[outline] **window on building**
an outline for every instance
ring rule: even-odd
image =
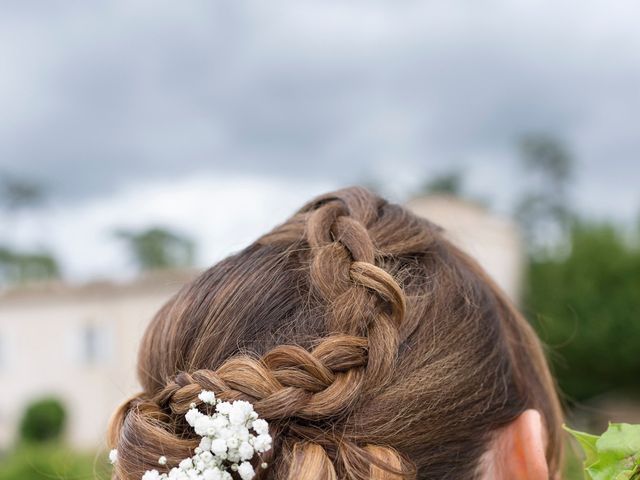
[[[111,337],[109,328],[103,324],[85,323],[78,328],[74,335],[74,357],[81,363],[88,366],[104,364],[110,359],[111,347]]]
[[[97,363],[98,357],[98,339],[99,335],[98,328],[93,325],[86,325],[82,328],[81,337],[81,345],[82,351],[81,353],[83,361],[88,364],[93,364]]]

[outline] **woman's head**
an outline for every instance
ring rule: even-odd
[[[124,404],[111,421],[110,442],[120,453],[114,476],[120,480],[139,479],[146,470],[157,468],[158,454],[168,457],[167,468],[192,455],[199,439],[189,436],[183,416],[202,389],[213,390],[220,399],[249,399],[261,417],[269,421],[274,445],[268,456],[269,467],[258,474],[265,479],[476,478],[496,433],[503,430],[530,408],[540,412],[548,441],[546,455],[552,471],[557,467],[560,447],[558,427],[560,416],[556,394],[538,341],[530,327],[478,265],[444,238],[440,228],[362,189],[351,188],[321,196],[241,252],[218,263],[187,285],[160,310],[146,332],[139,353],[138,373],[143,392]]]

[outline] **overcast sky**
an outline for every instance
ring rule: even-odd
[[[310,196],[344,184],[376,182],[395,200],[404,200],[426,177],[455,168],[463,170],[468,191],[492,200],[497,209],[505,210],[527,181],[518,167],[514,143],[525,132],[549,132],[565,142],[578,160],[572,198],[584,213],[629,221],[640,210],[640,28],[640,4],[635,0],[601,1],[332,1],[305,2],[300,0],[160,1],[112,0],[108,2],[5,0],[0,8],[0,173],[35,179],[48,187],[51,202],[44,212],[21,218],[2,218],[5,240],[26,246],[46,245],[62,257],[67,275],[82,279],[131,271],[121,247],[109,234],[115,226],[173,225],[196,238],[200,245],[199,264],[207,264],[237,248],[285,217]]]

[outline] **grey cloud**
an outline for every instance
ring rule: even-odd
[[[640,108],[640,63],[631,46],[640,46],[640,34],[632,30],[622,13],[610,18],[607,27],[592,10],[582,12],[577,3],[560,12],[556,3],[528,4],[520,10],[488,1],[481,10],[462,0],[453,7],[438,7],[430,2],[383,3],[379,2],[327,2],[324,10],[283,0],[262,7],[259,2],[225,2],[164,5],[156,2],[114,2],[97,12],[85,4],[68,4],[63,12],[42,11],[19,3],[6,5],[14,31],[29,47],[25,52],[43,67],[33,69],[41,77],[25,79],[32,88],[18,104],[27,119],[17,129],[9,116],[0,113],[0,169],[42,177],[61,197],[76,198],[105,193],[123,184],[199,171],[241,171],[350,181],[360,179],[371,167],[397,161],[401,167],[429,171],[445,168],[450,161],[463,165],[479,155],[499,163],[513,162],[507,154],[517,136],[526,131],[550,131],[565,139],[584,161],[583,175],[598,175],[601,183],[627,192],[635,187],[633,176],[608,172],[611,160],[637,178],[640,137],[630,126]],[[623,33],[631,36],[623,46],[617,38]],[[41,107],[36,100],[42,97],[53,100]]]

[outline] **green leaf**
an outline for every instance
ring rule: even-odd
[[[585,451],[586,456],[585,463],[585,471],[588,477],[593,480],[640,480],[640,425],[633,425],[622,423],[609,424],[609,428],[600,437],[572,430],[565,427],[579,442]]]
[[[565,425],[562,427],[568,432],[574,436],[581,446],[586,456],[585,461],[585,465],[590,465],[598,460],[598,456],[596,442],[600,437],[598,436],[582,432],[571,429]]]

